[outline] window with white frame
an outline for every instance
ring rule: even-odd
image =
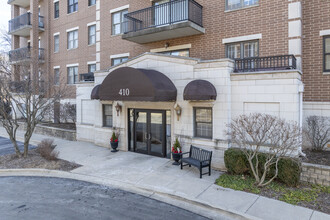
[[[91,6],[96,4],[96,0],[88,0],[88,6]]]
[[[78,66],[73,66],[71,67],[67,67],[67,75],[68,73],[67,77],[68,75],[67,80],[67,84],[76,84],[78,81]]]
[[[60,79],[60,69],[59,68],[55,68],[54,71],[54,85],[59,85]]]
[[[55,53],[59,52],[59,43],[60,43],[59,39],[59,35],[57,34],[58,35],[54,35],[54,51]]]
[[[54,19],[59,18],[59,1],[55,2],[54,3],[54,18],[56,18]]]
[[[117,65],[128,60],[128,57],[121,57],[117,58],[113,58],[111,59],[112,65],[112,66]]]
[[[78,11],[78,0],[68,0],[68,14],[72,13],[76,11]]]
[[[233,10],[247,7],[255,5],[258,5],[259,1],[260,0],[226,0],[226,10]]]
[[[88,45],[92,45],[96,43],[96,25],[90,25],[92,26],[88,26]]]
[[[66,48],[70,49],[74,49],[78,47],[78,30],[72,30],[74,31],[70,31],[67,33],[68,37],[68,47]]]
[[[212,139],[212,135],[213,129],[212,130],[213,125],[212,118],[213,118],[212,113],[212,108],[200,107],[195,107],[194,110],[194,136],[196,137],[207,138]]]
[[[227,44],[226,47],[226,56],[227,58],[236,59],[242,58],[257,57],[259,56],[259,42],[257,41],[250,41],[246,42],[242,42]]]
[[[326,36],[325,38],[324,36],[324,72],[330,72],[330,36]]]
[[[178,56],[189,57],[189,49],[184,49],[182,50],[178,50],[170,51],[163,52],[161,53],[169,55]]]
[[[103,126],[106,127],[112,127],[113,123],[113,116],[112,105],[108,104],[104,104],[106,105],[103,105]]]
[[[113,13],[112,14],[112,35],[116,35],[124,33],[125,27],[125,25],[127,25],[124,15],[128,13],[128,9]]]
[[[88,72],[90,73],[94,73],[96,70],[96,64],[88,64]]]

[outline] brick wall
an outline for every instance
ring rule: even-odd
[[[302,166],[301,181],[308,182],[314,184],[318,184],[326,186],[330,186],[330,166],[319,165],[306,163],[303,163]]]
[[[304,0],[303,2],[303,81],[305,85],[304,101],[325,102],[330,102],[330,75],[323,75],[323,37],[320,36],[320,31],[323,30],[330,29],[330,2],[323,0],[316,0],[312,1],[308,0]]]

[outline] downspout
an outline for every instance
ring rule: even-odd
[[[302,131],[303,125],[303,96],[304,88],[304,84],[300,84],[298,87],[299,99],[299,124],[301,131]],[[302,146],[301,144],[299,148],[298,150],[298,154],[299,156],[306,157],[306,154],[302,152]],[[300,139],[301,137],[301,142],[302,144],[302,133],[301,134]]]

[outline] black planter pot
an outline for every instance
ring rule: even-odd
[[[110,152],[118,152],[117,147],[118,149],[118,143],[120,142],[110,142],[111,146],[112,149],[114,149]]]
[[[172,157],[175,162],[172,163],[172,165],[180,165],[179,160],[180,162],[181,156],[183,154],[179,153],[173,153],[172,151]]]

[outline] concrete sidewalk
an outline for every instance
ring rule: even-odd
[[[83,166],[70,172],[74,175],[81,175],[106,179],[110,181],[121,182],[124,184],[129,184],[148,191],[162,193],[209,205],[216,208],[240,214],[245,214],[263,219],[286,219],[313,220],[330,219],[329,215],[309,209],[292,205],[276,200],[271,199],[253,194],[229,189],[218,186],[214,184],[215,180],[222,174],[218,171],[213,171],[211,176],[203,176],[203,179],[199,179],[199,174],[198,169],[186,167],[182,170],[177,166],[173,166],[171,160],[160,158],[129,152],[123,152],[111,153],[109,149],[100,147],[90,143],[82,142],[74,142],[53,138],[57,145],[56,149],[59,153],[59,158],[83,165]],[[32,144],[36,144],[46,138],[51,138],[41,135],[35,134],[32,138]],[[0,128],[0,136],[7,137],[4,129]],[[23,137],[21,132],[18,132],[18,137]]]

